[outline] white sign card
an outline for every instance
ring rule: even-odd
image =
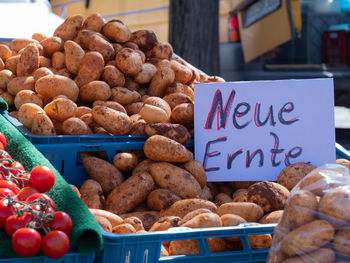
[[[195,103],[194,115],[195,125],[195,159],[203,163],[209,181],[245,181],[276,180],[281,170],[290,164],[298,162],[309,162],[316,166],[336,161],[335,143],[333,79],[308,79],[306,80],[287,80],[242,82],[208,83],[196,84],[194,89]]]

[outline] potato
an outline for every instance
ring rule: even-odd
[[[182,225],[189,221],[198,215],[203,214],[212,213],[214,212],[210,210],[205,208],[201,208],[194,210],[186,214],[181,221],[181,224],[179,225]]]
[[[170,119],[171,112],[171,108],[170,107],[166,101],[160,98],[156,97],[149,97],[144,100],[144,104],[147,104],[155,106],[160,108],[164,110],[166,113],[169,119]]]
[[[57,51],[62,51],[64,46],[64,42],[62,38],[54,36],[53,37],[49,37],[41,41],[40,43],[43,47],[46,55],[50,57],[51,57],[53,53],[54,53]]]
[[[222,226],[236,226],[243,223],[244,223],[248,222],[243,218],[237,215],[231,214],[225,214],[220,217],[222,222]],[[236,239],[233,237],[229,237],[231,238],[227,238],[227,240],[232,241],[240,240],[239,236],[238,238],[237,236]]]
[[[47,39],[47,36],[41,33],[36,32],[38,33],[33,33],[31,38],[40,42],[41,41],[45,39],[46,37]]]
[[[184,103],[175,107],[172,111],[171,116],[171,120],[175,123],[179,123],[185,126],[190,129],[193,128],[194,124],[194,104],[190,103]]]
[[[59,70],[63,68],[65,68],[65,53],[64,53],[60,51],[55,51],[57,52],[54,52],[51,59],[52,65],[55,69]]]
[[[239,216],[243,218],[248,222],[256,222],[263,216],[264,212],[262,208],[258,205],[254,203],[246,202],[233,202],[229,203],[226,203],[220,206],[217,211],[217,214],[221,216],[225,214],[234,214]]]
[[[5,69],[0,71],[0,89],[6,89],[9,81],[13,78],[15,77],[13,73],[9,70]]]
[[[207,181],[207,179],[205,171],[203,166],[199,161],[195,160],[191,160],[191,161],[184,163],[181,167],[191,173],[201,186],[202,188],[206,185]]]
[[[214,197],[211,192],[210,188],[206,185],[202,188],[202,192],[200,198],[206,200],[213,201],[214,199]]]
[[[326,220],[332,224],[336,226],[347,225],[350,220],[350,212],[349,193],[348,189],[337,188],[331,190],[324,194],[319,203],[318,211],[319,215],[318,216]]]
[[[18,77],[25,76],[29,76],[33,74],[35,70],[39,68],[39,52],[37,48],[34,44],[28,44],[30,45],[26,46],[23,52],[20,56],[17,66],[16,73]]]
[[[142,84],[146,84],[150,82],[156,73],[157,72],[157,68],[152,64],[148,63],[144,63],[140,72],[137,73],[134,78],[137,83]]]
[[[103,71],[104,67],[104,60],[101,54],[97,52],[93,51],[89,52],[87,52],[84,56],[79,68],[76,79],[75,80],[78,86],[81,87],[86,84],[92,81],[97,80],[99,79]]]
[[[11,49],[7,46],[3,44],[0,44],[0,57],[4,62],[9,58],[10,58],[12,54]]]
[[[181,93],[186,95],[189,96],[192,101],[193,101],[194,97],[194,93],[192,89],[188,86],[184,84],[177,82],[173,82],[169,84],[166,90],[166,95],[169,95],[175,93]]]
[[[199,184],[191,174],[185,170],[174,165],[164,162],[160,162],[158,163],[154,163],[150,165],[150,172],[156,183],[161,187],[170,190],[177,195],[182,198],[199,198],[201,194],[201,188]]]
[[[67,98],[58,98],[47,104],[44,108],[45,111],[48,116],[57,120],[62,121],[75,116],[77,112],[77,105],[72,101]]]
[[[88,208],[101,209],[103,208],[105,201],[105,200],[101,186],[97,181],[90,179],[89,179],[85,181],[84,182],[80,188],[81,198],[82,200]]]
[[[247,237],[250,245],[251,249],[265,249],[270,248],[272,242],[272,238],[271,234],[262,234],[258,235],[250,235]]]
[[[39,106],[35,104],[31,103],[26,103],[20,106],[18,113],[18,118],[19,120],[26,128],[31,129],[32,127],[32,122],[35,114],[39,112],[44,113],[45,113],[43,109]]]
[[[73,117],[66,119],[62,124],[62,129],[64,134],[67,135],[84,135],[91,134],[92,132],[90,128],[81,120],[80,119],[75,117]]]
[[[259,221],[260,224],[268,224],[279,223],[280,220],[283,214],[284,210],[278,210],[271,212],[262,217]]]
[[[173,140],[163,136],[159,135],[153,135],[146,140],[144,146],[144,152],[147,157],[148,158],[155,161],[176,162],[187,162],[193,159],[193,154],[182,145]]]
[[[163,97],[169,84],[173,82],[175,78],[175,76],[174,72],[171,68],[167,67],[158,67],[156,72],[151,81],[149,85],[148,91],[148,95],[153,96]]]
[[[239,189],[243,188],[245,189],[250,188],[248,187],[256,183],[256,181],[238,181],[236,182],[229,182],[229,184],[232,188]]]
[[[91,114],[92,109],[88,107],[84,106],[79,106],[81,107],[77,107],[77,110],[75,116],[76,117],[80,118],[81,117],[86,114],[90,113]]]
[[[43,102],[39,96],[34,92],[31,90],[23,90],[19,92],[18,92],[15,97],[14,102],[16,108],[19,109],[21,105],[25,104],[26,103],[32,103],[37,105],[41,107],[43,107]]]
[[[51,66],[51,59],[49,58],[47,58],[43,56],[39,56],[39,67],[43,67],[50,68]]]
[[[153,190],[154,186],[154,182],[152,177],[149,173],[145,172],[140,174],[133,175],[116,187],[108,194],[105,208],[109,211],[113,212],[117,214],[121,214],[129,212],[139,204],[146,200],[149,193]]]
[[[123,175],[118,169],[108,162],[99,158],[90,156],[92,157],[86,157],[82,159],[83,166],[90,177],[100,183],[101,186],[105,195],[109,194],[112,190],[122,183],[123,179]]]
[[[217,206],[213,203],[209,201],[205,200],[197,199],[185,199],[176,202],[168,208],[164,210],[161,211],[160,214],[161,217],[166,216],[177,216],[181,218],[183,218],[189,213],[193,211],[198,209],[203,208],[207,209],[215,213],[217,210]]]
[[[116,56],[116,66],[119,70],[125,74],[131,75],[135,75],[141,71],[142,69],[142,60],[141,56],[137,52],[132,49],[128,48],[124,48],[118,52]]]
[[[200,252],[200,250],[198,244],[196,240],[192,239],[193,240],[187,240],[171,241],[170,243],[169,250],[169,254],[170,256],[179,255],[192,255],[199,254]]]
[[[129,218],[125,218],[123,221],[124,224],[129,224],[133,226],[136,231],[139,231],[144,230],[143,224],[141,220],[137,217],[127,217]]]
[[[53,124],[49,117],[43,112],[38,112],[33,116],[32,123],[31,131],[33,134],[49,136],[50,135],[56,135],[56,132]]]
[[[123,106],[117,102],[113,101],[102,101],[98,100],[93,102],[93,107],[100,106],[104,106],[123,113],[127,114],[127,112]]]
[[[117,215],[113,213],[103,210],[99,209],[95,209],[89,208],[89,210],[94,216],[98,216],[103,217],[107,219],[108,219],[112,226],[113,227],[122,223],[123,223],[123,219]]]
[[[91,30],[93,31],[100,32],[105,23],[105,19],[99,14],[97,13],[93,13],[86,17],[81,29]]]
[[[179,124],[163,123],[148,123],[145,130],[148,136],[159,135],[161,135],[169,138],[182,144],[186,144],[189,143],[190,137],[190,135],[188,131],[184,126]]]
[[[228,195],[224,193],[218,193],[220,194],[216,195],[214,201],[217,206],[220,206],[225,203],[229,203],[232,202],[232,198]]]
[[[288,228],[293,229],[302,225],[309,223],[314,220],[315,220],[318,206],[318,202],[315,194],[311,192],[307,191],[301,191],[291,195],[285,207],[285,216],[284,223]]]
[[[124,23],[119,20],[114,19],[109,21],[104,25],[102,29],[102,33],[112,42],[114,42],[123,43],[128,41],[130,37],[131,33],[129,29]]]
[[[125,106],[125,111],[126,109],[127,113],[129,116],[139,113],[142,108],[144,103],[142,102],[135,102],[130,104],[129,104]]]
[[[171,108],[172,109],[176,107],[178,105],[185,103],[193,103],[192,99],[187,95],[183,93],[174,93],[167,95],[164,97],[163,98],[169,105]]]
[[[122,152],[123,153],[119,153],[114,156],[113,161],[114,166],[118,168],[119,170],[124,171],[130,171],[134,169],[137,165],[138,163],[138,159],[136,155],[132,153],[128,153]]]
[[[71,100],[75,102],[77,100],[79,93],[79,89],[75,82],[69,78],[63,76],[57,75],[47,75],[37,80],[35,84],[35,90],[39,95],[52,99],[57,96],[60,95],[64,95]]]
[[[181,64],[175,60],[171,60],[171,68],[174,72],[175,73],[175,77],[174,81],[177,82],[179,82],[185,84],[190,81],[192,77],[192,73],[190,69],[187,67]]]
[[[113,87],[111,91],[111,100],[115,101],[119,103],[124,106],[129,104],[132,103],[139,101],[141,98],[140,94],[136,91],[132,91],[127,89],[128,88],[120,87]]]
[[[75,42],[69,40],[64,43],[65,59],[65,64],[68,70],[73,74],[77,74],[84,57],[85,53],[83,49]]]
[[[281,246],[281,250],[286,254],[290,256],[294,256],[299,255],[306,253],[312,252],[314,250],[322,247],[333,239],[334,235],[334,230],[332,226],[327,221],[321,220],[316,220],[306,224],[305,224],[294,230],[286,235],[283,240]]]
[[[111,93],[111,89],[107,83],[103,81],[91,81],[80,88],[79,95],[80,100],[83,101],[88,102],[92,102],[98,100],[106,101],[107,100],[111,97],[112,91]]]
[[[128,134],[131,128],[132,124],[130,119],[129,116],[123,113],[104,106],[95,106],[92,110],[92,115],[96,123],[97,123],[107,130],[109,132],[115,135],[123,135]]]
[[[156,36],[154,32],[150,30],[139,30],[132,32],[129,42],[130,41],[136,43],[141,50],[146,51],[150,50],[151,49],[156,45],[158,41]]]
[[[307,163],[299,162],[300,163],[295,163],[288,166],[281,171],[277,178],[277,182],[285,187],[290,191],[292,190],[297,183],[316,167],[312,165]]]
[[[18,120],[18,111],[13,111],[9,112],[9,115],[13,117]],[[1,96],[3,94],[0,94],[0,98]]]
[[[5,64],[1,58],[0,59],[0,71],[5,69]]]
[[[31,76],[27,76],[25,77],[16,77],[12,79],[8,82],[7,87],[8,93],[9,93],[14,96],[19,92],[23,90],[30,90],[34,91],[35,85],[34,78]]]
[[[16,69],[17,71],[17,65],[19,61],[20,57],[20,55],[15,55],[17,56],[13,56],[7,59],[5,63],[5,69],[6,69],[10,70],[13,74],[17,74]]]
[[[16,38],[11,41],[9,46],[11,50],[17,53],[17,52],[23,48],[25,48],[28,44],[33,43],[37,43],[39,42],[33,39],[20,38]]]
[[[113,228],[112,232],[116,234],[127,234],[136,233],[136,230],[131,224],[127,223],[123,223],[114,227]]]
[[[12,108],[14,104],[14,99],[12,95],[7,92],[4,92],[0,90],[0,97],[7,103],[9,108]]]
[[[180,225],[181,219],[180,217],[174,216],[167,216],[165,217],[160,217],[158,221],[154,223],[152,227],[150,228],[149,232],[161,231],[165,231],[173,227],[177,227]]]
[[[180,226],[194,228],[198,228],[217,227],[222,227],[222,223],[219,216],[217,214],[211,213],[204,213],[196,216],[190,220]]]
[[[142,222],[145,229],[145,230],[149,230],[153,225],[155,223],[159,220],[159,212],[157,211],[145,211],[141,212],[133,212],[119,215],[124,219],[130,217],[135,217],[139,218]]]
[[[157,42],[153,47],[152,49],[147,52],[147,56],[148,58],[152,58],[165,59],[170,60],[173,54],[173,49],[171,45],[169,43],[165,42]]]
[[[129,133],[131,135],[137,135],[144,136],[146,135],[145,131],[146,123],[145,121],[141,119],[142,120],[137,121],[132,123],[132,127]]]
[[[157,211],[168,208],[169,207],[174,203],[177,201],[181,200],[181,198],[173,192],[167,189],[157,189],[153,191],[152,191],[147,198],[147,204],[150,209]]]
[[[263,208],[266,213],[270,212],[283,209],[286,203],[286,201],[290,194],[288,190],[283,186],[279,184],[273,182],[263,181],[264,182],[259,182],[252,185],[248,188],[247,193],[247,198],[248,202],[252,202],[258,204]]]
[[[148,123],[152,123],[165,122],[169,120],[168,116],[164,110],[156,106],[151,105],[147,104],[144,104],[139,113],[144,120]]]
[[[342,229],[338,231],[337,231],[334,238],[333,242],[333,246],[335,251],[338,255],[350,257],[350,237],[349,239],[350,230],[348,229]]]
[[[108,219],[104,217],[98,216],[94,216],[99,225],[101,226],[103,230],[108,232],[112,232],[112,226]]]
[[[75,185],[71,184],[69,184],[69,185],[75,194],[80,198],[81,198],[81,195],[79,190]]]
[[[294,263],[317,262],[335,262],[335,254],[331,248],[322,248],[317,250],[316,250],[308,254],[303,255],[296,257],[291,257],[283,261],[283,263]],[[337,263],[344,262],[346,261],[337,261]]]
[[[102,75],[102,79],[112,87],[123,87],[125,83],[125,78],[123,73],[116,67],[114,65],[108,65],[104,67]]]
[[[232,202],[248,202],[247,197],[248,189],[239,189],[235,191],[232,196]]]
[[[78,14],[79,15],[74,15],[67,18],[66,19],[60,26],[58,26],[54,32],[54,36],[60,37],[61,38],[65,41],[69,40],[73,40],[76,36],[78,32],[81,27],[84,20],[83,16]]]
[[[35,82],[42,77],[49,75],[53,75],[52,71],[45,67],[41,67],[37,69],[34,73],[33,77]]]

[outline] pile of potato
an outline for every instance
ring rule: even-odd
[[[286,262],[284,263],[307,262],[350,262],[339,259],[346,257],[348,261],[350,257],[350,174],[349,170],[350,162],[346,160],[337,160],[337,165],[327,165],[314,170],[300,181],[291,193],[286,205],[284,213],[279,223],[275,229],[273,244],[269,256],[269,263]]]
[[[289,193],[288,189],[277,183],[264,181],[256,182],[207,183],[206,173],[201,163],[193,159],[193,154],[181,144],[169,138],[159,135],[153,135],[146,140],[143,151],[124,151],[115,155],[111,164],[102,153],[82,153],[81,157],[83,165],[91,179],[86,180],[81,186],[79,190],[72,186],[105,230],[118,234],[140,233],[158,231],[165,231],[173,227],[205,228],[214,227],[236,226],[241,223],[256,222],[264,224],[277,223],[281,217]],[[161,255],[199,254],[199,248],[196,240],[164,242]],[[227,238],[208,238],[207,241],[212,252],[239,250],[243,249],[239,237],[229,237]],[[272,237],[269,233],[262,235],[253,235],[248,237],[252,249],[262,249],[270,247]],[[289,167],[283,174],[282,178],[298,171]],[[307,175],[300,171],[299,177]],[[299,166],[309,166],[309,164],[299,164]]]
[[[92,14],[85,19],[80,15],[69,16],[54,32],[53,36],[48,37],[38,33],[33,34],[32,39],[15,39],[8,44],[4,42],[0,42],[0,95],[14,111],[9,112],[34,134],[43,135],[84,135],[93,133],[108,135],[137,135],[170,134],[179,140],[186,141],[193,128],[193,83],[225,81],[217,77],[208,78],[180,58],[173,55],[173,49],[169,43],[158,41],[153,31],[147,30],[130,31],[128,27],[118,20],[105,21],[99,14]]]

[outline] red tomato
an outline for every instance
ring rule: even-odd
[[[62,211],[57,211],[56,213],[55,211],[53,215],[54,217],[53,221],[50,222],[50,226],[52,230],[59,230],[65,232],[68,236],[71,232],[72,228],[72,221],[70,216],[66,213]]]
[[[17,185],[11,181],[4,180],[0,180],[0,188],[5,188],[9,189],[15,193],[16,195],[19,191]]]
[[[3,133],[0,132],[0,142],[4,147],[5,149],[6,145],[6,138]]]
[[[4,228],[6,219],[13,214],[11,210],[11,209],[8,204],[8,200],[4,199],[1,199],[0,202],[0,228]]]
[[[5,149],[4,145],[0,142],[0,150],[4,150]]]
[[[59,258],[65,255],[69,248],[70,244],[68,236],[63,232],[58,230],[54,230],[45,235],[42,241],[41,249],[44,255],[50,258]]]
[[[5,222],[5,230],[7,234],[11,237],[15,231],[21,228],[25,228],[27,225],[29,223],[34,220],[34,216],[29,213],[25,212],[24,212],[23,216],[19,217],[15,216],[17,215],[12,215],[7,218]]]
[[[55,182],[55,176],[53,172],[50,168],[40,165],[42,166],[38,166],[34,167],[30,173],[31,174],[30,179],[30,186],[36,189],[40,192],[45,192],[50,190],[53,186]]]
[[[23,201],[24,201],[30,196],[34,194],[39,193],[39,191],[34,188],[28,186],[23,188],[18,192],[17,196],[18,200]]]
[[[20,162],[14,161],[12,165],[9,167],[12,168],[17,169],[24,172],[25,170],[23,166]],[[16,176],[16,174],[17,176],[19,172],[15,170],[11,170],[11,173]]]
[[[42,243],[42,239],[41,236],[38,231],[35,230],[30,228],[21,228],[14,232],[14,233],[11,240],[13,250],[19,255],[23,257],[31,257],[35,255],[39,252]]]
[[[52,208],[55,210],[55,204],[53,200],[47,195],[42,193],[37,193],[35,194],[34,194],[28,197],[25,201],[28,203],[29,203],[41,197],[44,199],[47,199],[51,201],[49,203],[51,207]]]
[[[3,197],[5,197],[9,195],[13,197],[16,195],[13,191],[7,188],[0,188],[0,198]]]
[[[3,158],[11,159],[11,157],[9,153],[8,153],[4,150],[0,150],[0,159],[5,159]]]

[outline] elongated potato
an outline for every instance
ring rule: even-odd
[[[174,203],[177,201],[181,200],[181,198],[173,192],[167,189],[157,189],[153,191],[152,191],[147,198],[147,204],[150,209],[157,211],[168,208],[169,207]]]
[[[14,102],[16,108],[19,109],[21,105],[25,104],[26,103],[32,103],[36,104],[41,107],[43,107],[43,102],[41,98],[34,92],[31,90],[23,90],[19,92],[18,92],[15,97]]]
[[[123,219],[117,215],[108,211],[104,210],[98,209],[89,208],[89,211],[95,216],[100,216],[105,218],[108,219],[112,226],[113,227],[122,223],[123,221]]]
[[[104,194],[108,194],[115,188],[122,183],[123,179],[122,173],[115,167],[110,163],[99,158],[90,156],[92,157],[86,157],[82,159],[83,166],[91,178],[99,182],[103,190]]]
[[[16,52],[16,53],[23,48],[25,48],[28,44],[33,43],[38,43],[38,41],[33,39],[21,38],[16,38],[11,41],[9,46],[11,50]]]
[[[150,168],[150,172],[156,183],[163,188],[171,190],[174,193],[182,198],[199,198],[201,194],[201,188],[199,184],[192,175],[185,170],[178,167],[174,165],[164,162],[155,163],[151,164]]]
[[[145,230],[143,226],[143,224],[141,220],[137,217],[133,216],[134,217],[129,217],[124,219],[123,222],[124,223],[126,223],[132,225],[136,231],[140,231]]]
[[[59,70],[63,68],[65,68],[65,53],[64,53],[60,51],[57,51],[53,53],[51,60],[52,65],[55,69]]]
[[[171,108],[172,109],[179,105],[183,103],[193,103],[192,99],[187,95],[183,93],[171,93],[171,94],[164,96],[163,99],[168,103]]]
[[[194,104],[190,103],[184,103],[175,107],[172,111],[171,116],[172,122],[177,123],[179,123],[185,126],[190,129],[193,128],[194,124]]]
[[[171,68],[167,67],[158,67],[156,72],[151,81],[148,90],[148,95],[153,96],[163,97],[169,84],[173,82],[175,78],[175,76],[174,72]]]
[[[85,54],[84,50],[75,42],[70,40],[65,42],[64,46],[65,56],[65,64],[68,70],[73,74],[77,74],[80,66],[83,60],[83,58]]]
[[[280,220],[283,214],[284,210],[277,210],[267,214],[260,219],[259,222],[261,224],[266,224],[279,223]]]
[[[6,89],[9,81],[16,76],[10,71],[11,70],[5,69],[0,71],[0,89]]]
[[[81,87],[86,84],[92,81],[97,80],[99,79],[103,71],[104,67],[104,60],[102,56],[99,52],[93,51],[89,52],[87,52],[84,56],[77,74],[75,81],[79,87]]]
[[[84,182],[80,188],[81,198],[82,200],[88,208],[98,209],[102,209],[104,205],[105,201],[105,200],[102,189],[100,185],[97,181],[90,179],[89,179],[85,181]]]
[[[222,225],[221,219],[220,218],[217,214],[211,213],[204,213],[196,216],[180,226],[194,228],[198,228],[217,227],[221,227]]]
[[[170,119],[171,112],[171,108],[170,107],[166,101],[160,98],[156,97],[149,97],[144,100],[144,104],[147,104],[155,106],[160,108],[164,110],[166,113],[169,119]]]
[[[124,48],[118,52],[116,56],[116,64],[117,68],[125,74],[131,75],[135,75],[141,71],[142,69],[142,60],[141,56],[137,52],[132,49],[128,48]]]
[[[76,101],[78,97],[79,93],[79,89],[75,82],[69,78],[63,76],[57,75],[47,75],[37,80],[35,84],[35,90],[39,95],[52,99],[57,96],[60,95],[64,95],[68,98],[73,101]]]
[[[159,220],[155,223],[153,225],[149,231],[149,232],[160,231],[164,231],[169,229],[170,228],[179,226],[181,221],[181,218],[176,216],[167,216],[165,217],[159,218]]]
[[[20,106],[18,113],[18,118],[19,120],[26,128],[31,129],[32,127],[32,122],[35,114],[39,112],[44,113],[45,113],[43,109],[39,106],[35,104],[31,103],[26,103]]]
[[[136,230],[131,224],[127,223],[123,223],[118,225],[114,227],[113,226],[112,232],[116,234],[127,234],[136,233]]]
[[[144,104],[139,113],[141,115],[142,119],[146,121],[148,123],[154,123],[165,122],[169,120],[168,116],[164,110],[156,106],[151,105],[147,104]]]
[[[126,88],[122,87],[113,87],[111,91],[111,100],[115,101],[119,103],[124,106],[138,101],[141,99],[141,95],[136,91],[132,91]]]
[[[31,131],[33,134],[49,136],[52,135],[56,135],[56,132],[53,124],[51,120],[45,113],[40,111],[41,112],[38,112],[33,116],[32,123]]]
[[[147,51],[151,49],[156,45],[158,41],[156,36],[154,32],[150,30],[139,30],[132,32],[132,33],[130,37],[130,41],[136,43],[142,51]]]
[[[105,19],[99,14],[97,13],[93,13],[86,17],[82,26],[82,29],[90,30],[94,31],[99,32],[101,31],[105,23]]]
[[[148,136],[159,135],[161,135],[169,138],[182,144],[187,144],[190,140],[190,134],[186,128],[182,125],[178,124],[164,123],[150,123],[146,125],[145,131]]]
[[[74,15],[67,18],[66,19],[61,25],[57,27],[54,33],[54,36],[57,36],[61,38],[65,41],[69,40],[73,40],[76,36],[78,32],[82,25],[84,19],[83,16],[78,14],[79,15]]]
[[[58,51],[62,51],[64,46],[64,42],[62,38],[53,36],[54,37],[49,37],[41,41],[40,43],[43,47],[46,55],[50,57],[51,57],[54,52]]]
[[[196,179],[203,189],[207,182],[207,179],[203,164],[196,160],[192,160],[180,166],[189,172],[190,172],[192,176]]]
[[[123,218],[123,219],[131,217],[135,217],[139,218],[142,222],[145,229],[145,230],[149,230],[159,219],[159,212],[157,211],[140,211],[138,212],[133,212],[119,215]]]
[[[194,210],[188,213],[182,218],[181,223],[180,225],[185,224],[185,223],[198,215],[203,214],[209,213],[213,213],[214,212],[210,210],[205,208],[200,208],[195,210]]]
[[[218,208],[217,213],[221,216],[227,214],[234,214],[239,216],[243,218],[248,222],[256,222],[263,216],[264,212],[262,208],[258,205],[254,203],[244,202],[234,202],[230,203],[226,203],[222,205]]]
[[[76,115],[77,111],[77,105],[72,101],[67,98],[58,98],[47,104],[44,108],[44,110],[49,117],[61,121],[63,121],[67,119]]]
[[[108,232],[112,232],[112,226],[108,219],[104,217],[98,216],[94,216],[99,225],[101,226],[103,230]]]
[[[106,82],[95,80],[97,81],[92,81],[86,84],[80,88],[79,93],[79,97],[81,101],[88,102],[92,102],[98,100],[106,101],[107,100],[111,97],[112,92],[110,87]]]
[[[16,77],[12,79],[8,82],[7,88],[8,92],[9,93],[14,96],[19,92],[23,90],[30,90],[34,91],[35,87],[35,84],[34,79],[32,76],[29,76],[25,77]]]
[[[123,87],[125,83],[125,79],[124,75],[118,68],[113,65],[107,65],[106,67],[105,65],[102,75],[102,80],[103,80],[111,86],[109,87]]]
[[[127,114],[127,112],[125,108],[119,103],[114,101],[102,101],[98,100],[93,102],[93,107],[100,106],[104,106],[123,113]]]
[[[144,63],[140,72],[136,74],[134,78],[137,83],[142,84],[146,84],[150,82],[157,71],[157,68],[152,64],[148,63]]]
[[[175,75],[175,82],[179,82],[185,84],[190,81],[192,77],[192,73],[190,69],[187,67],[181,64],[175,60],[171,60],[170,65],[171,63],[171,69],[174,71]]]
[[[163,136],[159,135],[153,135],[147,139],[144,145],[144,152],[147,157],[148,158],[155,161],[176,162],[187,162],[193,159],[193,154],[182,145],[173,140]]]
[[[131,128],[132,124],[130,119],[129,116],[123,113],[104,106],[95,106],[92,111],[92,115],[95,121],[109,132],[115,135],[123,135],[128,134]]]
[[[131,35],[131,33],[129,29],[124,23],[119,20],[114,19],[109,21],[104,25],[102,29],[102,33],[112,42],[114,42],[123,43],[128,41]]]
[[[168,208],[164,210],[161,211],[160,214],[161,217],[166,216],[177,216],[181,218],[183,218],[189,213],[198,209],[203,208],[207,209],[215,213],[217,210],[217,206],[213,203],[209,201],[194,198],[192,199],[187,199],[181,200],[176,202]]]
[[[18,77],[23,76],[27,76],[32,75],[35,71],[35,70],[39,68],[39,53],[38,48],[34,45],[36,44],[29,44],[29,45],[25,47],[24,51],[20,56],[19,62],[18,62],[16,71]]]
[[[149,173],[145,172],[138,175],[133,175],[116,187],[113,190],[107,197],[106,205],[105,207],[107,210],[117,214],[121,214],[126,213],[130,211],[145,200],[154,187],[154,182],[152,177]]]

